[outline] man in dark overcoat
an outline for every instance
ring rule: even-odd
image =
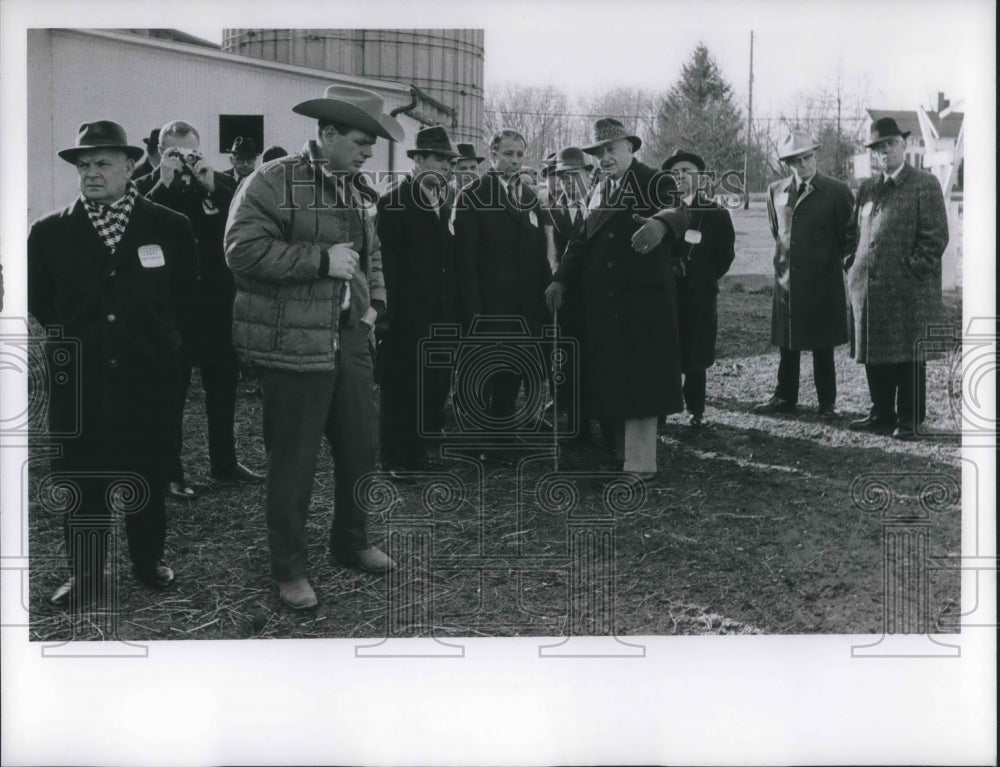
[[[444,406],[450,387],[450,370],[435,366],[420,366],[419,341],[430,336],[434,323],[455,323],[458,319],[458,287],[455,260],[454,235],[448,189],[451,162],[457,155],[444,127],[435,126],[418,131],[414,148],[406,152],[414,161],[414,171],[379,199],[377,222],[387,294],[387,334],[379,350],[381,374],[381,456],[384,469],[422,469],[426,443],[419,430],[422,423],[425,435],[442,430],[444,423]]]
[[[865,366],[872,406],[868,416],[849,425],[853,430],[887,433],[904,440],[913,438],[926,413],[925,363],[917,357],[916,342],[928,336],[928,327],[941,319],[942,257],[949,238],[946,209],[940,184],[932,174],[905,164],[906,136],[892,118],[883,118],[874,122],[869,147],[881,159],[882,171],[862,183],[852,217],[858,229],[857,247],[848,261],[849,268],[847,279],[852,311],[852,357]]]
[[[117,512],[124,512],[129,554],[137,577],[155,589],[166,589],[174,583],[174,571],[162,561],[166,531],[162,470],[171,453],[173,406],[177,398],[180,343],[191,336],[189,302],[196,285],[196,244],[188,219],[141,197],[130,177],[142,149],[129,145],[123,127],[105,120],[81,124],[75,146],[58,152],[61,158],[77,166],[82,196],[64,209],[46,215],[32,224],[27,242],[29,311],[42,325],[51,327],[46,352],[54,369],[69,373],[68,381],[52,390],[49,404],[50,434],[61,435],[61,454],[53,462],[54,472],[76,485],[63,522],[72,575],[51,598],[55,605],[80,607],[104,595],[104,566]],[[76,359],[67,365],[66,350]]]
[[[714,364],[718,319],[717,309],[718,281],[728,270],[735,257],[735,233],[729,212],[708,196],[701,187],[698,174],[707,170],[704,160],[698,154],[677,150],[662,164],[662,169],[673,174],[690,216],[690,222],[681,242],[677,244],[676,268],[678,297],[678,322],[682,371],[684,375],[683,393],[692,426],[701,426],[706,402],[707,369]]]
[[[174,421],[175,453],[168,466],[168,494],[180,498],[192,498],[196,493],[185,480],[183,461],[183,417],[193,367],[198,367],[204,389],[211,477],[219,482],[261,482],[265,477],[238,463],[235,446],[235,418],[239,365],[232,341],[232,318],[235,285],[232,273],[226,263],[223,244],[226,221],[235,187],[231,177],[210,168],[200,151],[200,138],[195,126],[181,120],[173,120],[159,130],[160,167],[135,182],[139,191],[150,200],[185,215],[192,224],[198,244],[199,282],[194,302],[196,333],[191,347],[184,350],[181,374],[181,386]]]
[[[551,278],[551,271],[547,261],[543,214],[536,194],[521,172],[526,145],[525,139],[516,131],[504,130],[494,136],[490,146],[492,169],[462,192],[458,199],[454,222],[460,282],[460,309],[463,323],[468,326],[476,316],[518,317],[531,336],[537,338],[548,315],[543,293]],[[500,369],[489,373],[484,384],[484,393],[490,417],[504,423],[513,416],[523,375],[517,370]],[[509,331],[518,332],[513,323]]]
[[[672,240],[686,230],[688,219],[671,175],[642,164],[633,156],[642,144],[640,138],[628,134],[621,122],[604,117],[595,123],[595,143],[583,150],[598,159],[603,177],[592,193],[582,237],[571,244],[546,295],[553,310],[562,307],[566,286],[577,281],[581,284],[585,377],[592,414],[613,434],[615,451],[625,470],[649,479],[656,475],[656,417],[683,410],[674,272],[672,266]]]
[[[833,348],[848,341],[846,299],[842,266],[853,240],[853,196],[846,184],[817,172],[816,143],[805,133],[793,130],[779,148],[779,158],[791,167],[793,175],[770,184],[767,196],[768,217],[775,244],[771,339],[772,344],[779,347],[778,381],[772,397],[754,409],[760,413],[792,413],[797,410],[801,351],[812,351],[814,376],[820,417],[829,420],[836,419],[836,379]]]

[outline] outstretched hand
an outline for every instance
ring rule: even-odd
[[[657,219],[644,217],[633,213],[632,220],[642,225],[632,236],[631,243],[634,250],[640,253],[647,253],[659,245],[667,231],[667,225]]]

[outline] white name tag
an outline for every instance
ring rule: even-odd
[[[788,206],[788,192],[781,192],[775,196],[775,206]]]
[[[698,244],[701,242],[702,238],[701,232],[696,230],[686,230],[684,236],[684,241],[691,244]]]
[[[165,266],[165,261],[163,251],[159,245],[153,244],[149,245],[143,245],[138,248],[138,253],[140,261],[143,267],[148,268],[155,268]]]
[[[538,226],[538,219],[536,214],[534,210],[529,211],[529,219],[531,226],[536,227]]]
[[[861,209],[861,216],[865,217],[869,217],[871,215],[873,207],[873,202],[869,201],[864,204]]]

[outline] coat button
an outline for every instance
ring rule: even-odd
[[[607,267],[610,269],[614,267],[614,262],[608,262]]]
[[[608,234],[608,239],[614,239],[614,233],[612,232]]]
[[[113,368],[117,368],[118,366],[118,362],[116,358],[109,358],[108,363],[109,367]]]
[[[117,274],[116,269],[115,271],[114,269],[110,271],[109,276],[111,277],[115,277]]]
[[[107,315],[107,321],[110,322],[114,322],[116,319],[116,315],[112,313],[111,313]]]

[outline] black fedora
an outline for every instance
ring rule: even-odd
[[[253,138],[248,137],[239,136],[234,141],[228,153],[236,157],[243,158],[256,158],[260,153]]]
[[[583,151],[577,147],[566,147],[559,152],[556,164],[553,169],[556,175],[575,170],[584,170],[589,172],[593,169],[593,165],[587,162]]]
[[[583,148],[583,152],[593,155],[601,147],[619,139],[627,139],[630,143],[634,153],[643,145],[641,139],[634,135],[630,135],[621,122],[612,118],[601,118],[596,121],[594,127],[594,144]]]
[[[458,143],[457,146],[459,160],[466,159],[471,159],[479,163],[483,162],[486,158],[483,156],[479,156],[474,145],[469,143]]]
[[[910,131],[901,131],[898,125],[894,119],[890,117],[885,117],[877,120],[872,124],[870,135],[870,142],[865,147],[871,148],[888,139],[898,136],[904,139],[910,135]]]
[[[700,171],[705,171],[706,165],[704,161],[699,155],[678,149],[673,152],[664,162],[661,167],[662,170],[669,171],[679,162],[688,162],[694,165]]]
[[[58,156],[68,162],[75,163],[79,154],[86,151],[97,149],[113,149],[123,151],[129,159],[137,160],[144,154],[144,150],[140,147],[129,145],[124,128],[118,123],[107,120],[100,120],[81,124],[78,130],[75,146],[59,151]]]
[[[555,168],[557,163],[557,152],[552,152],[543,159],[540,168],[540,173],[543,178],[548,176]]]
[[[143,142],[149,151],[155,150],[158,146],[161,129],[158,127],[151,130],[148,138],[142,139]]]
[[[419,130],[416,135],[416,147],[406,151],[407,156],[411,158],[420,153],[432,153],[448,157],[457,157],[458,153],[452,144],[444,127],[440,126],[427,126]]]

